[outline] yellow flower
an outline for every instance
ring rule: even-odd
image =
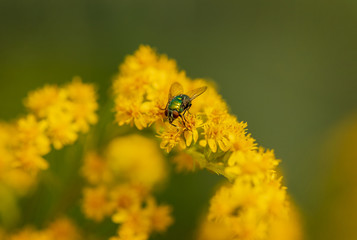
[[[42,142],[42,137],[41,128],[39,128],[39,124],[33,122],[32,121],[31,117],[21,120],[26,123],[25,126],[19,127],[15,126],[15,124],[4,124],[0,123],[0,184],[2,183],[14,191],[15,194],[21,195],[25,194],[36,182],[35,175],[40,168],[46,168],[47,164],[44,159],[41,158],[39,154],[47,151],[48,144],[46,140]],[[32,122],[30,125],[27,122]],[[44,146],[40,143],[45,143]]]
[[[116,223],[120,223],[121,225],[118,231],[119,239],[124,239],[124,237],[128,237],[128,239],[148,239],[149,235],[153,232],[163,232],[173,223],[173,219],[170,215],[171,211],[170,207],[166,205],[158,206],[153,198],[149,197],[146,201],[145,207],[141,207],[138,205],[128,211],[122,210],[118,211],[111,219]]]
[[[83,193],[83,197],[84,197],[82,206],[82,210],[86,217],[92,219],[96,221],[102,221],[104,217],[108,216],[112,213],[113,209],[112,205],[110,203],[107,189],[103,186],[98,186],[100,187],[92,188],[84,188]]]
[[[4,239],[13,240],[60,240],[64,239],[73,240],[77,240],[82,239],[77,228],[73,223],[73,222],[66,218],[59,218],[53,222],[46,228],[41,230],[37,230],[31,227],[26,227],[17,232],[12,234],[8,234],[8,237]]]
[[[160,147],[168,152],[170,152],[175,146],[179,144],[179,146],[183,149],[187,148],[186,147],[186,143],[183,137],[184,128],[177,128],[173,126],[166,122],[164,130],[160,132],[158,136],[162,139],[161,144],[160,142]]]
[[[111,189],[110,194],[110,200],[112,204],[116,210],[121,210],[130,211],[131,208],[135,208],[141,204],[144,197],[143,193],[140,188],[139,188],[132,184],[121,184]]]
[[[94,152],[90,152],[85,155],[84,163],[81,169],[81,172],[88,182],[92,184],[97,184],[110,181],[112,178],[112,176],[109,169],[108,169],[106,161],[96,153]]]
[[[221,222],[216,222],[205,220],[200,224],[200,227],[196,238],[199,240],[233,240],[234,236],[231,230],[228,225]]]
[[[167,175],[166,165],[162,155],[155,141],[138,135],[132,135],[118,138],[112,140],[107,148],[105,156],[106,157],[108,166],[116,177],[134,183],[139,183],[144,185],[149,188],[153,187],[156,184],[163,181]]]
[[[24,101],[25,106],[39,118],[43,118],[47,117],[54,108],[60,108],[61,110],[66,109],[69,103],[67,99],[67,93],[65,90],[61,89],[57,86],[53,85],[46,85],[45,87],[29,93],[28,97]]]
[[[269,240],[287,240],[285,239],[294,240],[300,240],[304,239],[303,236],[303,232],[301,224],[301,220],[296,208],[295,207],[290,205],[290,207],[288,210],[288,214],[286,217],[273,220],[272,220],[269,231]]]
[[[2,175],[1,175],[0,179],[17,195],[22,196],[26,194],[31,189],[35,186],[36,186],[37,181],[36,177],[33,173],[28,171],[25,169],[16,168],[10,167],[7,172]]]
[[[118,97],[116,101],[116,120],[120,126],[127,124],[133,125],[134,124],[140,130],[144,128],[149,124],[146,120],[146,114],[142,109],[142,105],[141,101],[129,101],[131,100],[124,98],[126,97]]]
[[[276,179],[274,173],[257,183],[253,183],[249,178],[241,177],[237,178],[231,186],[223,186],[216,194],[211,201],[208,217],[208,221],[217,222],[221,225],[226,225],[223,228],[229,229],[230,236],[237,236],[232,239],[268,239],[272,226],[277,222],[287,218],[288,207],[285,188],[281,186],[280,179]]]
[[[150,216],[151,224],[152,231],[159,232],[164,232],[172,224],[174,220],[171,216],[172,209],[169,205],[164,205],[158,206],[154,200],[155,199],[149,199],[148,203],[148,207],[147,207],[151,212]]]
[[[144,208],[142,208],[138,206],[134,207],[136,208],[133,208],[129,211],[125,211],[123,210],[119,211],[115,214],[114,214],[112,218],[113,222],[121,224],[118,230],[118,233],[119,237],[123,237],[127,235],[129,235],[131,238],[136,237],[140,239],[148,239],[148,237],[150,233],[150,220],[148,217],[148,211]]]
[[[279,160],[275,159],[274,152],[269,150],[265,151],[261,146],[256,152],[256,150],[244,152],[245,151],[234,151],[231,155],[228,160],[228,165],[224,171],[229,175],[234,175],[235,177],[242,176],[249,176],[253,178],[260,179],[264,178],[268,174],[279,164]]]
[[[28,227],[23,229],[17,233],[10,235],[9,240],[52,240],[51,238],[46,231],[38,231],[33,229],[33,228]]]
[[[196,165],[195,164],[195,159],[189,154],[182,152],[173,158],[173,161],[176,165],[176,171],[178,172],[187,171],[191,171],[195,170]]]
[[[14,161],[14,157],[12,153],[12,149],[13,141],[12,142],[13,137],[12,137],[15,133],[15,128],[9,124],[1,123],[0,124],[0,179],[3,177],[6,172],[8,172],[12,165]]]
[[[24,146],[29,145],[34,147],[37,151],[39,155],[43,155],[47,154],[50,150],[50,142],[45,132],[48,126],[46,121],[37,121],[34,115],[30,114],[25,117],[18,120],[17,122],[18,140],[20,145]]]
[[[15,167],[20,167],[28,171],[33,174],[37,174],[38,170],[43,170],[48,168],[48,163],[44,158],[39,155],[37,149],[32,146],[28,146],[21,148],[17,149],[14,153],[14,155],[16,159],[13,163],[14,168]]]
[[[47,122],[48,120],[48,135],[53,145],[56,149],[60,149],[65,145],[72,144],[77,140],[78,136],[77,134],[78,130],[77,126],[73,124],[73,116],[62,111],[51,111],[51,112],[48,117]]]
[[[56,149],[60,149],[65,145],[74,143],[78,136],[78,132],[87,132],[89,128],[89,124],[95,124],[97,121],[97,116],[95,112],[98,107],[96,94],[93,85],[82,83],[80,77],[75,77],[71,83],[61,89],[57,86],[46,86],[43,88],[30,93],[28,97],[25,100],[25,104],[28,109],[35,114],[37,118],[45,121],[47,125],[47,134]]]
[[[91,84],[86,84],[82,83],[81,78],[77,77],[74,77],[72,83],[68,84],[65,88],[68,94],[68,100],[72,103],[69,107],[69,112],[73,117],[74,124],[79,131],[83,132],[87,132],[89,128],[89,124],[96,124],[98,120],[96,113],[95,113],[98,108],[97,101],[96,103],[97,98],[94,86]]]
[[[186,141],[186,145],[189,147],[193,141],[194,145],[198,140],[199,134],[197,129],[202,127],[203,126],[203,122],[201,118],[194,115],[189,115],[185,117],[185,125],[184,136]]]
[[[49,225],[46,231],[50,236],[50,240],[64,240],[62,239],[71,240],[77,240],[81,239],[80,233],[79,232],[77,228],[72,221],[67,218],[61,218],[57,219]]]

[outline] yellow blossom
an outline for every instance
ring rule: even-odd
[[[228,175],[234,175],[235,177],[240,176],[246,176],[248,175],[253,178],[262,178],[266,176],[269,172],[275,169],[279,162],[275,157],[273,151],[264,151],[264,149],[260,147],[258,151],[252,150],[254,151],[249,151],[245,152],[241,151],[234,151],[231,155],[228,160],[228,165],[225,171]]]
[[[124,210],[126,211],[136,207],[140,205],[145,197],[145,193],[139,188],[132,184],[121,184],[111,189],[110,194],[109,192],[111,204],[113,205],[116,210]]]
[[[50,224],[46,230],[49,235],[51,240],[60,240],[64,239],[69,240],[78,240],[83,238],[80,235],[79,231],[72,221],[67,218],[59,218]]]
[[[110,181],[112,177],[112,176],[109,169],[108,169],[106,161],[100,156],[96,153],[94,152],[90,152],[85,155],[84,163],[81,169],[81,172],[88,182],[92,184],[97,184]]]
[[[73,116],[74,124],[79,131],[83,132],[87,132],[89,128],[89,124],[96,124],[98,119],[96,113],[97,108],[98,110],[97,98],[94,86],[91,84],[86,84],[82,83],[81,78],[77,77],[74,77],[72,83],[68,84],[65,88],[68,94],[68,100],[72,103],[69,107],[69,114]]]
[[[10,235],[9,240],[52,240],[49,234],[45,231],[38,231],[32,228],[28,227],[14,234]]]
[[[84,196],[82,207],[83,212],[86,216],[87,217],[96,221],[102,221],[104,217],[109,216],[111,213],[113,209],[109,201],[109,198],[107,189],[103,186],[98,186],[100,187],[92,188],[84,188],[83,193],[83,198]]]
[[[77,228],[72,221],[66,218],[60,218],[52,222],[48,227],[41,230],[34,229],[33,227],[28,226],[16,232],[11,234],[7,234],[7,238],[4,239],[13,240],[60,240],[64,239],[73,240],[78,240],[82,239],[79,232]]]
[[[281,183],[281,178],[275,173],[278,162],[272,150],[266,150],[258,146],[247,130],[247,125],[229,112],[228,105],[217,91],[214,83],[203,79],[189,79],[184,71],[178,69],[176,62],[165,55],[160,55],[148,46],[141,46],[134,54],[126,57],[113,83],[115,121],[118,126],[128,125],[137,128],[114,131],[107,134],[108,127],[97,141],[87,141],[84,147],[84,159],[80,172],[88,185],[82,188],[81,210],[85,218],[99,222],[110,219],[118,225],[117,232],[109,240],[149,240],[153,234],[165,232],[174,222],[172,206],[157,203],[154,194],[157,186],[162,186],[168,175],[168,169],[164,156],[172,157],[177,169],[191,171],[204,168],[226,177],[229,181],[218,190],[210,201],[209,209],[198,233],[198,239],[207,240],[271,240],[286,239],[301,240],[299,221],[287,199],[286,189]],[[46,86],[30,93],[24,102],[29,113],[10,124],[0,124],[0,188],[8,194],[16,213],[16,196],[26,193],[32,186],[36,185],[38,172],[49,167],[45,157],[53,147],[59,149],[76,141],[81,133],[88,132],[90,125],[97,123],[98,119],[96,112],[98,108],[96,90],[92,84],[83,83],[79,77],[75,77],[72,82],[64,86]],[[12,233],[0,230],[0,237],[12,240],[49,240],[66,239],[73,240],[97,237],[79,231],[73,222],[66,218],[59,218],[41,230],[29,227],[25,227]],[[205,90],[204,94],[192,99],[192,105],[182,105],[179,111],[181,115],[169,124],[165,111],[171,98],[170,88],[174,82],[180,83],[183,89],[176,92],[175,95],[185,94],[191,97],[190,93],[200,88]],[[58,201],[59,205],[50,210],[66,209],[72,201],[73,192],[78,192],[77,184],[72,186],[65,181],[66,196]],[[56,171],[43,174],[46,184],[58,183],[53,191],[55,197],[57,187],[62,187],[62,182]],[[94,143],[98,143],[98,149],[92,151]],[[163,154],[160,148],[170,154]],[[153,138],[158,137],[160,144]],[[3,203],[3,208],[7,209],[7,205]],[[50,211],[51,215],[57,211]],[[73,163],[74,170],[77,165]]]
[[[121,225],[118,231],[119,239],[120,239],[126,235],[130,235],[132,237],[137,237],[140,239],[148,239],[148,236],[153,232],[162,232],[166,230],[173,222],[171,215],[170,217],[171,209],[169,206],[165,205],[158,206],[153,198],[149,197],[146,201],[145,207],[141,207],[138,205],[128,211],[122,210],[118,211],[112,218],[113,221],[121,224]]]
[[[43,88],[30,93],[28,97],[25,100],[25,104],[29,110],[35,114],[40,119],[46,121],[47,127],[47,134],[55,148],[59,149],[68,144],[72,144],[78,137],[78,132],[87,132],[90,124],[95,124],[97,121],[97,116],[95,112],[98,107],[96,94],[93,85],[82,83],[80,77],[75,77],[71,83],[62,88],[55,86],[46,86]]]
[[[205,220],[203,220],[199,228],[197,235],[197,239],[200,240],[230,240],[234,239],[234,236],[230,229],[227,225],[222,222],[216,222]]]
[[[106,157],[108,166],[117,178],[127,180],[134,183],[140,183],[150,188],[165,179],[167,174],[166,169],[166,165],[157,145],[155,141],[138,135],[132,135],[113,139],[107,148],[105,156]]]
[[[168,205],[157,205],[155,200],[152,198],[148,198],[147,208],[150,213],[150,219],[152,231],[159,232],[163,232],[172,224],[174,220],[171,216],[172,208]]]
[[[286,195],[285,188],[281,186],[280,179],[276,179],[274,174],[257,184],[253,184],[251,180],[243,177],[237,178],[232,186],[223,186],[212,199],[208,216],[208,220],[222,224],[228,229],[232,236],[237,236],[232,239],[237,239],[241,240],[248,239],[269,239],[271,226],[277,222],[287,218],[288,205],[286,199]]]
[[[44,118],[48,116],[53,109],[58,108],[56,109],[62,111],[67,108],[69,103],[67,99],[67,92],[57,86],[46,85],[45,87],[29,93],[28,97],[24,101],[25,106],[39,118]]]
[[[141,101],[131,101],[123,97],[119,97],[116,101],[116,119],[118,122],[119,126],[121,126],[125,124],[131,124],[131,125],[135,124],[136,127],[140,130],[146,127],[148,123],[147,124],[146,117],[146,113],[141,110],[142,109],[142,105]]]
[[[18,120],[16,125],[18,133],[18,139],[19,143],[25,146],[32,145],[37,151],[39,155],[43,155],[47,154],[50,150],[50,142],[45,132],[48,126],[46,121],[40,120],[42,121],[37,121],[34,115],[30,114],[25,117]]]
[[[176,165],[176,171],[178,172],[187,171],[191,171],[195,170],[195,159],[189,154],[182,152],[173,158],[173,161]]]
[[[183,149],[187,148],[186,147],[186,143],[183,137],[184,128],[177,128],[167,123],[166,123],[163,131],[158,134],[160,135],[158,135],[162,140],[160,144],[160,147],[168,152],[170,152],[173,148],[179,144],[179,146]]]

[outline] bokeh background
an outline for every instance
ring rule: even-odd
[[[322,212],[329,212],[329,206],[323,201],[330,196],[325,194],[326,182],[329,178],[334,159],[323,158],[324,146],[332,131],[344,118],[357,110],[357,2],[352,0],[327,1],[319,0],[283,1],[279,0],[243,1],[188,0],[174,1],[155,0],[151,1],[119,0],[85,1],[0,0],[0,120],[11,120],[24,113],[22,102],[28,91],[50,83],[60,84],[70,81],[75,74],[81,76],[85,82],[93,82],[98,85],[102,103],[108,100],[108,91],[112,80],[125,56],[132,53],[141,44],[147,44],[177,60],[179,66],[192,78],[201,77],[215,80],[220,92],[229,104],[233,113],[241,120],[248,122],[248,129],[262,146],[275,149],[276,155],[282,160],[281,165],[286,185],[303,217],[308,239],[318,239]],[[163,201],[174,204],[176,223],[167,234],[172,239],[179,232],[189,235],[194,231],[198,213],[206,206],[219,177],[205,172],[197,174],[175,175],[168,186],[169,190],[162,196]],[[196,217],[187,217],[194,213]]]

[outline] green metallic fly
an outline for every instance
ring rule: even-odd
[[[195,89],[185,94],[183,94],[183,88],[181,84],[177,82],[174,82],[171,86],[169,91],[168,100],[167,104],[165,108],[165,115],[168,119],[170,124],[174,126],[177,126],[172,123],[176,118],[181,117],[183,123],[185,126],[185,121],[184,114],[189,110],[192,105],[192,100],[193,100],[200,95],[205,92],[207,88],[206,86]]]

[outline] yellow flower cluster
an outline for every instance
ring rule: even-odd
[[[268,179],[260,184],[254,184],[249,180],[243,177],[237,178],[231,186],[225,186],[221,188],[211,200],[208,218],[208,220],[214,221],[225,226],[230,235],[229,239],[270,239],[272,226],[278,221],[287,220],[287,212],[288,208],[286,200],[286,193],[282,190],[280,182],[272,176],[271,179]]]
[[[66,218],[59,218],[50,224],[47,228],[40,230],[31,227],[27,227],[17,232],[10,234],[3,233],[2,236],[0,232],[0,239],[7,240],[64,240],[62,239],[71,240],[78,240],[82,239],[80,232],[73,222]]]
[[[212,84],[202,79],[197,79],[193,80],[189,79],[183,71],[178,71],[175,61],[169,59],[164,55],[158,56],[149,46],[141,46],[133,56],[128,56],[125,61],[120,67],[120,72],[114,82],[114,92],[116,95],[115,105],[116,115],[116,120],[119,125],[128,124],[135,125],[138,129],[142,129],[155,123],[158,135],[162,139],[161,147],[168,152],[172,150],[176,145],[182,149],[191,146],[199,141],[202,147],[208,145],[210,150],[214,153],[221,151],[225,152],[229,150],[250,150],[255,148],[254,140],[250,136],[246,134],[246,123],[238,122],[235,117],[229,114],[227,105],[216,91]],[[195,99],[189,113],[185,115],[185,124],[180,120],[176,120],[177,128],[165,122],[164,109],[167,103],[170,86],[175,82],[179,82],[186,91],[184,93],[203,86],[209,86],[204,95]]]
[[[96,101],[97,97],[93,85],[82,83],[80,77],[75,77],[71,83],[62,88],[55,86],[46,86],[43,88],[30,93],[25,102],[25,106],[36,116],[39,121],[44,121],[46,124],[46,133],[49,139],[55,148],[59,149],[68,144],[72,144],[77,138],[79,132],[87,132],[89,128],[89,124],[95,124],[97,121],[97,116],[95,112],[99,106]]]
[[[246,239],[250,239],[255,240],[259,239],[274,240],[299,240],[303,239],[302,229],[300,224],[301,220],[295,208],[289,208],[285,217],[269,221],[267,226],[267,221],[255,222],[258,220],[253,216],[258,213],[248,213],[251,211],[257,211],[251,207],[249,208],[238,208],[234,211],[243,211],[240,216],[232,214],[230,219],[227,222],[223,221],[211,221],[206,218],[202,220],[201,225],[197,233],[197,240],[223,240]],[[269,217],[266,213],[262,215],[262,217]]]
[[[77,138],[79,132],[87,132],[89,125],[96,123],[97,117],[95,112],[98,107],[96,100],[97,98],[94,87],[90,84],[83,84],[77,76],[73,82],[61,88],[54,86],[48,86],[30,93],[25,100],[25,104],[29,111],[27,115],[19,119],[13,123],[0,123],[0,182],[11,187],[19,192],[25,192],[35,181],[34,176],[41,170],[48,168],[48,162],[42,157],[50,152],[51,144],[57,149],[61,148],[67,144],[72,144]]]
[[[155,141],[146,138],[139,135],[130,135],[116,138],[111,141],[102,155],[93,152],[88,154],[81,170],[82,174],[91,185],[91,186],[84,188],[82,209],[86,217],[97,221],[101,221],[106,217],[111,216],[114,222],[120,224],[118,231],[118,236],[110,238],[114,240],[148,239],[152,232],[162,232],[166,230],[168,226],[172,224],[173,220],[171,216],[171,207],[167,205],[157,205],[151,193],[154,187],[161,183],[166,179],[167,171],[164,159]]]
[[[213,84],[202,79],[189,79],[183,71],[179,71],[174,60],[170,60],[164,55],[158,55],[149,46],[141,46],[132,56],[128,56],[120,67],[120,72],[114,82],[116,120],[120,126],[126,124],[134,125],[140,130],[153,125],[157,135],[161,140],[160,147],[168,152],[175,148],[179,154],[174,160],[178,165],[178,169],[192,170],[196,164],[201,168],[206,168],[212,171],[223,175],[232,182],[231,186],[224,187],[212,198],[208,218],[211,224],[218,224],[228,230],[228,239],[269,239],[272,234],[269,230],[275,223],[287,218],[289,207],[286,197],[286,188],[281,186],[281,180],[277,178],[275,169],[279,162],[275,157],[273,151],[267,150],[257,146],[254,139],[246,132],[247,123],[237,121],[237,118],[229,113],[227,105],[215,89]],[[194,99],[189,113],[185,113],[185,119],[178,118],[174,122],[175,126],[168,123],[164,113],[167,105],[170,86],[175,82],[179,82],[186,92],[202,87],[207,85],[207,90],[200,96]]]

